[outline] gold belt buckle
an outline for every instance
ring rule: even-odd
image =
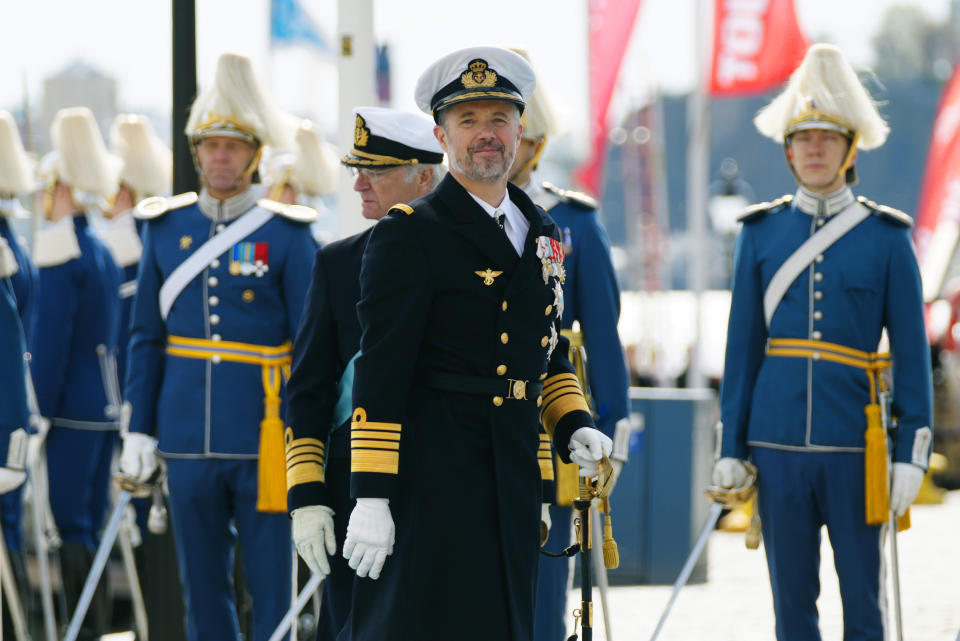
[[[511,398],[521,400],[526,400],[526,390],[527,382],[526,380],[508,379],[508,389],[507,398]]]

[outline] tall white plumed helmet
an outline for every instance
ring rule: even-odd
[[[268,149],[260,168],[263,183],[268,187],[268,199],[279,200],[288,185],[296,194],[309,197],[324,196],[335,192],[338,184],[338,159],[335,147],[323,139],[310,120],[301,120],[293,135],[293,150],[282,150]]]
[[[526,106],[520,120],[524,128],[522,138],[530,140],[538,140],[547,138],[558,134],[559,130],[558,121],[550,99],[541,82],[541,78],[537,75],[536,82],[536,87],[526,101]],[[523,57],[529,64],[531,61],[528,52],[523,48],[515,46],[506,47]]]
[[[289,148],[291,134],[295,126],[288,115],[278,109],[262,88],[254,74],[251,59],[240,54],[223,53],[218,60],[214,84],[198,96],[191,108],[185,129],[186,135],[190,138],[192,151],[203,138],[221,136],[245,140],[257,150],[247,170],[249,175],[258,167],[260,153],[265,145],[280,149]]]
[[[827,44],[814,44],[808,51],[802,63],[792,74],[786,87],[771,103],[759,111],[753,122],[760,133],[778,142],[788,144],[790,136],[799,131],[812,129],[831,130],[842,133],[851,141],[850,150],[840,172],[847,171],[847,182],[856,182],[852,162],[856,149],[870,150],[881,146],[886,140],[889,130],[875,103],[838,47]]]
[[[35,187],[34,173],[35,163],[26,153],[23,147],[16,122],[11,114],[5,110],[0,110],[0,198],[9,199],[18,194],[25,194],[33,191]]]
[[[335,146],[324,140],[310,120],[303,120],[295,133],[295,143],[294,160],[291,173],[294,188],[299,192],[312,196],[321,196],[335,192],[338,185],[339,158]]]
[[[40,175],[50,194],[59,181],[71,188],[74,200],[79,207],[86,208],[95,206],[104,207],[117,191],[117,174],[115,163],[111,162],[99,128],[90,109],[86,107],[72,107],[59,110],[55,116],[50,129],[54,150],[46,155],[41,163]]]
[[[536,87],[526,101],[526,106],[521,116],[521,124],[523,125],[522,138],[539,145],[534,154],[524,166],[518,169],[517,175],[527,170],[536,170],[540,160],[545,150],[547,139],[559,133],[558,121],[550,99],[542,84],[541,79],[536,77]],[[529,63],[530,59],[528,52],[520,47],[511,46],[507,48],[521,56]]]
[[[119,160],[119,183],[133,192],[134,201],[150,196],[169,193],[172,180],[172,152],[158,137],[145,116],[130,114],[121,114],[114,119],[110,134],[110,143],[113,152]]]

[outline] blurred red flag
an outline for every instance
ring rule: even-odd
[[[802,60],[809,45],[798,25],[793,0],[715,0],[714,10],[713,51],[709,89],[711,96],[728,96],[755,93],[771,90],[785,81]]]
[[[622,60],[628,44],[642,0],[589,0],[589,36],[590,124],[591,156],[575,173],[576,180],[591,193],[598,195],[603,164],[608,111]]]
[[[917,212],[915,232],[918,252],[921,262],[930,238],[939,223],[944,220],[960,221],[960,67],[957,67],[944,89],[933,128],[926,163],[926,169]]]

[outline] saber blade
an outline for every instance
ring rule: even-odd
[[[723,505],[719,503],[713,503],[704,526],[694,546],[674,584],[670,598],[649,641],[655,641],[659,635],[664,624],[680,591],[688,581],[695,565],[702,553],[710,534],[714,529],[723,509]]]

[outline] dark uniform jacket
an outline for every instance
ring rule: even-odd
[[[354,502],[350,495],[350,452],[349,448],[352,380],[352,362],[360,347],[360,328],[356,308],[360,295],[359,277],[363,253],[373,228],[327,245],[316,252],[312,278],[294,348],[292,373],[287,388],[287,454],[288,510],[311,505],[328,505],[334,512],[334,528],[337,541],[342,544]],[[317,626],[317,640],[335,639],[350,610],[355,575],[340,553],[330,556],[331,573],[324,581],[324,603]]]
[[[567,356],[567,342],[560,334],[559,308],[562,304],[562,253],[559,234],[550,219],[518,188],[508,184],[509,196],[531,225],[520,257],[504,233],[450,174],[437,189],[408,207],[396,208],[373,229],[363,260],[358,311],[363,336],[354,379],[351,466],[354,497],[388,497],[396,528],[396,543],[378,581],[357,580],[351,618],[339,639],[391,641],[443,639],[526,640],[531,638],[538,553],[541,492],[538,459],[540,419],[565,458],[570,436],[577,428],[594,425]],[[451,375],[475,377],[459,391],[450,391]]]

